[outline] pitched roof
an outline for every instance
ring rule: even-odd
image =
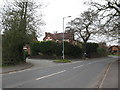
[[[120,49],[120,46],[116,45],[112,46],[109,48],[116,47]]]
[[[50,33],[46,33],[47,36],[48,34],[55,40],[62,40],[63,38],[63,33],[56,33],[54,34]],[[64,33],[64,39],[74,40],[73,39],[73,34],[71,33]]]

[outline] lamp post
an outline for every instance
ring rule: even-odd
[[[65,58],[64,51],[64,22],[65,18],[70,18],[72,16],[66,16],[68,17],[63,17],[63,49],[62,54],[63,54],[62,58],[64,59]]]

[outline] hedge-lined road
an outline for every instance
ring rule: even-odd
[[[116,58],[112,58],[108,57],[109,58],[104,58],[91,60],[79,61],[73,63],[61,64],[57,64],[59,65],[43,68],[33,68],[22,71],[9,73],[7,74],[3,74],[2,78],[3,82],[3,88],[86,88],[95,87],[98,82],[101,78],[101,76],[103,72],[105,69],[106,65],[108,65],[108,63],[114,61],[115,59]]]

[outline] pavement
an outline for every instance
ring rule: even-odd
[[[109,63],[106,69],[105,68],[105,72],[102,78],[101,79],[103,80],[100,81],[99,88],[119,88],[119,86],[118,83],[119,85],[118,81],[119,77],[118,79],[118,69],[119,71],[118,67],[118,63],[120,63],[120,62],[116,61]]]
[[[0,74],[11,73],[9,72],[14,72],[26,69],[33,67],[33,64],[29,62],[25,63],[23,63],[18,65],[12,66],[1,68],[0,69],[3,69],[1,70],[0,70]]]
[[[52,60],[40,59],[42,60],[38,59],[26,59],[26,63],[21,64],[14,66],[7,67],[1,68],[0,69],[0,74],[10,73],[11,72],[15,72],[27,69],[32,68],[32,69],[35,68],[33,69],[38,68],[43,68],[53,66],[57,64],[58,63],[53,63]]]
[[[119,62],[115,61],[111,63],[110,63],[106,69],[104,75],[99,83],[99,88],[118,88],[119,84],[118,86],[118,63]],[[58,65],[58,62],[57,64],[52,62],[51,60],[46,60],[32,59],[27,59],[27,63],[25,64],[20,65],[12,67],[7,68],[3,68],[2,71],[2,73],[7,73],[14,72],[30,68],[34,69],[33,68],[35,69],[36,68],[42,68],[54,66]]]

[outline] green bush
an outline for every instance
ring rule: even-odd
[[[97,53],[97,48],[100,46],[96,43],[87,43],[86,46],[86,52],[88,57],[92,57],[94,53]]]
[[[42,42],[38,41],[36,41],[31,44],[31,49],[32,55],[39,55],[37,54],[41,53],[45,55],[55,55],[60,56],[62,51],[61,45],[58,43],[51,41],[40,41]]]
[[[101,56],[107,56],[107,52],[104,48],[100,48],[100,46],[97,50],[97,53]]]
[[[37,42],[33,42],[31,45],[31,50],[33,57],[35,55],[39,55],[39,53],[43,53],[41,54],[45,55],[60,56],[62,56],[63,45],[62,47],[63,44],[62,43],[58,43],[53,41],[41,41],[43,42],[35,41]],[[81,57],[82,51],[82,50],[79,46],[73,45],[67,42],[65,42],[65,47],[64,45],[65,49],[65,55],[73,57]]]
[[[64,63],[71,62],[71,60],[61,59],[57,60],[55,60],[52,62],[59,63]]]
[[[86,48],[86,52],[88,53],[92,53],[97,52],[97,48],[100,46],[96,43],[87,43]]]
[[[2,65],[11,65],[16,64],[22,62],[24,62],[23,48],[23,44],[21,40],[23,39],[19,38],[18,34],[19,36],[19,34],[15,33],[14,31],[14,33],[10,31],[9,32],[9,33],[4,34],[4,36],[2,38]]]
[[[38,55],[38,54],[40,51],[40,42],[36,41],[33,41],[30,46],[31,48],[31,54],[34,55]]]
[[[67,42],[65,42],[65,55],[71,56],[74,57],[81,57],[82,55],[82,50],[79,46],[70,44]]]

